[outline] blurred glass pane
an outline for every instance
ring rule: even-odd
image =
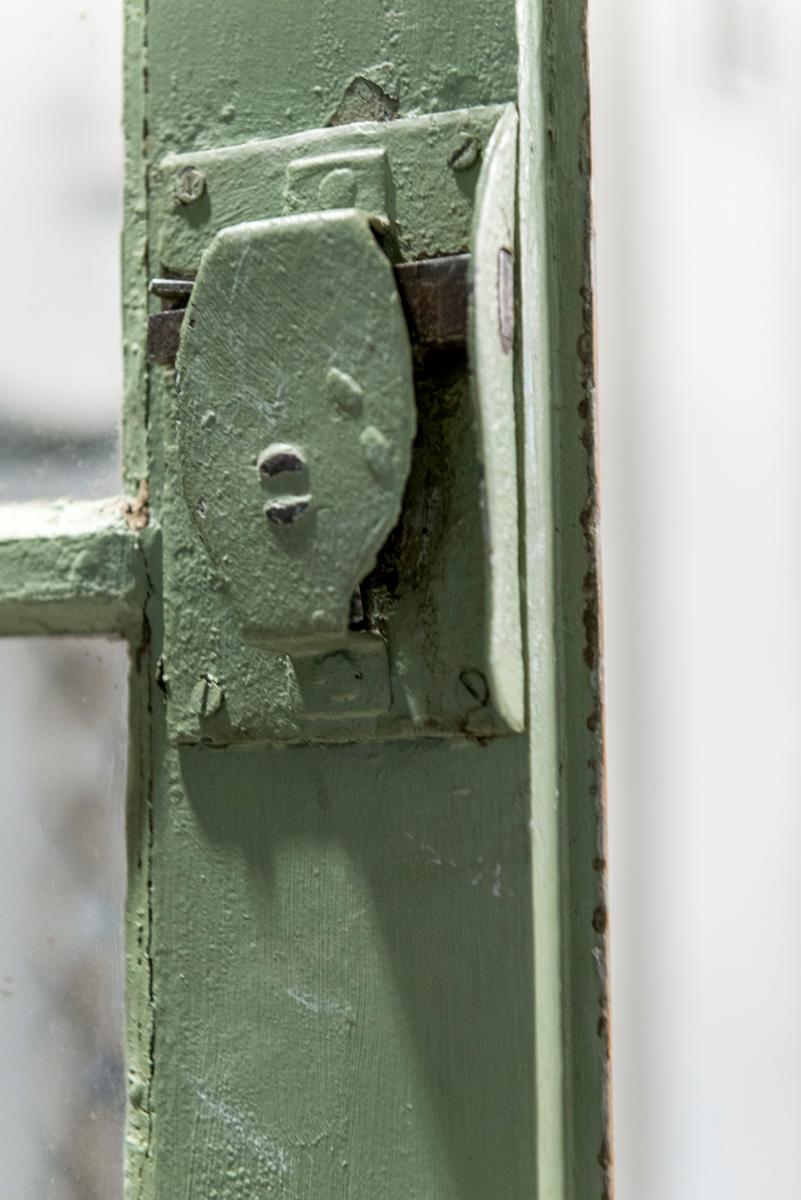
[[[0,128],[4,185],[0,192],[0,227],[3,231],[3,285],[0,302],[0,501],[13,498],[98,495],[119,490],[118,433],[121,411],[121,349],[119,275],[123,147],[121,125],[122,65],[122,3],[105,0],[31,0],[4,10],[0,43]]]
[[[0,640],[0,754],[3,764],[3,854],[0,872],[0,1059],[8,1085],[0,1095],[0,1155],[3,1196],[21,1200],[118,1200],[122,1195],[122,1149],[124,1106],[123,1029],[123,912],[125,881],[124,812],[126,740],[127,648],[123,643],[98,639]]]

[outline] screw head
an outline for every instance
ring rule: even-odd
[[[320,182],[318,192],[321,208],[340,208],[352,207],[356,205],[358,190],[358,182],[354,171],[347,167],[340,167],[332,170],[326,174]]]
[[[462,689],[462,700],[467,694],[479,707],[487,707],[490,699],[490,693],[489,684],[484,674],[476,669],[464,669],[459,676],[459,683]]]
[[[192,166],[187,166],[180,171],[175,181],[175,197],[182,204],[186,205],[196,202],[203,194],[206,187],[206,178],[202,171]]]
[[[479,155],[479,144],[475,137],[463,133],[455,145],[448,159],[449,166],[456,171],[467,170],[475,164]]]

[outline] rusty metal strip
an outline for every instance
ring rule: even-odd
[[[395,276],[406,314],[412,341],[432,347],[465,346],[467,334],[468,284],[471,258],[469,254],[460,254],[401,264],[395,267]]]
[[[166,310],[150,316],[148,321],[147,342],[148,357],[151,362],[163,365],[174,365],[179,345],[180,331],[185,312],[184,308]]]
[[[395,267],[395,275],[413,342],[426,346],[443,348],[464,346],[466,342],[470,260],[470,254],[459,254],[400,264]],[[173,307],[149,316],[147,345],[149,361],[163,365],[174,365],[185,308]],[[151,282],[150,289],[153,294],[174,302],[188,299],[191,292],[191,280],[156,279]]]

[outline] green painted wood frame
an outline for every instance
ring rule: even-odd
[[[130,641],[127,1194],[133,1200],[267,1196],[579,1200],[610,1195],[600,635],[597,570],[589,135],[585,0],[407,1],[406,5],[301,0],[126,0],[126,135],[124,487],[136,499],[71,505],[9,506],[0,512],[0,633],[117,633]],[[170,396],[163,374],[147,367],[144,345],[156,226],[148,189],[149,168],[166,154],[317,127],[352,102],[364,76],[380,81],[405,114],[516,100],[520,116],[519,245],[526,609],[529,733],[484,744],[440,740],[262,749],[238,754],[169,747],[165,734],[161,527],[167,528],[176,485],[165,468]]]

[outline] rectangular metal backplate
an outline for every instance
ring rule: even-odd
[[[226,746],[264,742],[336,742],[427,734],[487,739],[514,731],[494,703],[487,659],[488,598],[482,466],[465,348],[444,337],[439,346],[416,347],[415,382],[418,428],[401,517],[361,590],[363,615],[346,654],[301,661],[244,643],[226,590],[183,502],[176,446],[166,446],[171,515],[164,556],[165,642],[162,679],[172,741]],[[496,106],[390,121],[344,126],[163,159],[152,180],[161,210],[159,257],[163,274],[192,278],[213,236],[225,226],[302,211],[352,205],[378,215],[388,255],[397,264],[469,252],[475,195],[485,149],[503,108]],[[166,409],[175,404],[173,369],[159,367]],[[508,513],[516,538],[517,513]]]
[[[365,122],[314,130],[267,141],[255,140],[228,147],[165,157],[153,172],[152,185],[161,211],[158,255],[165,274],[192,276],[211,238],[223,227],[247,221],[327,208],[356,207],[385,216],[392,223],[397,261],[409,261],[467,250],[482,152],[504,107],[494,105],[381,122]]]

